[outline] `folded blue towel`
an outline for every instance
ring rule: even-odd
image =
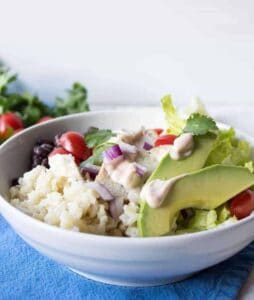
[[[218,265],[201,272],[194,277],[178,283],[156,287],[140,288],[131,288],[108,285],[95,282],[84,278],[72,272],[66,268],[54,262],[39,254],[19,238],[4,220],[0,215],[0,300],[30,299],[47,299],[54,300],[89,299],[93,300],[100,299],[115,299],[119,300],[124,299],[164,299],[186,299],[190,300],[207,299],[235,299],[243,283],[247,277],[254,263],[254,242],[241,252],[228,260]]]

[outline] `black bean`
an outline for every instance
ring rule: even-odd
[[[14,178],[13,180],[12,178],[11,185],[12,186],[14,186],[18,185],[18,178]]]

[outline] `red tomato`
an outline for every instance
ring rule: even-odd
[[[64,148],[60,147],[56,147],[58,148],[54,148],[49,154],[48,157],[51,157],[57,154],[64,155],[69,154],[73,154],[67,151]],[[80,163],[80,159],[76,158],[78,157],[73,156],[75,159],[76,164],[79,165]]]
[[[37,124],[41,123],[46,122],[53,119],[53,118],[49,116],[45,116],[41,118],[35,123]]]
[[[163,135],[159,136],[157,140],[155,142],[155,147],[157,147],[163,145],[172,145],[177,137],[176,135]]]
[[[12,136],[12,132],[19,129],[23,129],[23,123],[20,117],[18,117],[15,113],[10,112],[3,114],[0,118],[0,135],[4,138],[8,138],[11,134]]]
[[[153,130],[158,134],[156,135],[160,135],[163,131],[163,129],[159,128],[154,128]]]
[[[86,145],[84,137],[80,134],[81,133],[69,131],[61,135],[61,136],[58,141],[60,146],[61,146],[66,150],[72,154],[77,158],[81,160],[85,160],[91,155],[91,151]]]
[[[249,189],[245,191],[236,196],[231,200],[230,205],[230,209],[231,213],[237,217],[237,219],[241,219],[246,217],[249,216],[254,209],[254,192],[251,190]]]
[[[61,154],[62,155],[67,154],[71,154],[63,148],[61,147],[57,147],[59,148],[55,148],[49,153],[48,157],[51,157],[57,154]]]

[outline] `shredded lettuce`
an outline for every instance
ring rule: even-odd
[[[227,130],[223,130],[219,131],[216,142],[206,162],[206,166],[217,164],[222,164],[239,166],[243,166],[250,161],[250,150],[251,152],[250,146],[248,142],[242,140],[238,140],[235,136],[235,132],[233,128]]]
[[[245,163],[244,166],[244,167],[248,168],[251,173],[254,173],[254,165],[253,161],[249,161]]]
[[[220,224],[224,222],[231,217],[231,214],[227,203],[222,205],[216,209],[217,215],[217,223]]]
[[[204,230],[212,228],[216,226],[217,216],[217,214],[215,210],[208,210],[210,211],[205,210],[201,210],[197,209],[193,217],[191,217],[188,223],[188,228],[191,229],[189,228],[200,230]]]
[[[161,101],[163,110],[164,111],[167,127],[167,131],[168,133],[177,135],[181,134],[186,124],[186,122],[179,114],[173,104],[172,99],[170,95],[166,95],[168,96],[164,96]]]
[[[177,222],[177,228],[175,233],[178,234],[190,233],[194,232],[201,231],[213,228],[224,223],[234,222],[237,220],[236,219],[233,215],[233,218],[229,209],[228,203],[222,205],[214,210],[193,209],[194,213],[194,214],[189,217],[185,219],[182,216],[182,214],[179,215]]]

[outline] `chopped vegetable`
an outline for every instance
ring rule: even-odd
[[[152,145],[146,142],[145,142],[143,146],[143,149],[148,151],[152,149],[154,147]]]
[[[167,132],[170,134],[178,135],[182,133],[183,129],[184,128],[186,123],[176,110],[172,102],[171,96],[170,95],[166,95],[168,96],[163,97],[161,101],[162,102],[162,106],[165,116],[167,127]]]
[[[206,166],[217,164],[223,164],[239,166],[243,166],[250,161],[250,147],[248,142],[241,140],[236,139],[234,129],[230,128],[232,129],[226,130],[221,130],[218,134],[217,139],[211,152],[206,162]]]
[[[212,132],[218,130],[218,128],[215,121],[211,118],[207,116],[199,114],[200,113],[193,113],[187,120],[187,122],[185,127],[183,131],[186,133],[191,133],[194,135],[204,135],[208,133],[208,132]]]
[[[69,152],[79,159],[84,160],[85,160],[91,155],[91,151],[87,146],[83,137],[80,133],[72,131],[65,132],[67,133],[62,134],[58,142],[60,147],[61,145],[65,150]]]
[[[202,210],[196,209],[195,212],[194,216],[190,218],[189,222],[187,227],[190,229],[204,230],[212,228],[216,226],[217,216],[217,214],[215,210],[211,210],[207,211],[208,210]]]
[[[251,173],[254,173],[254,166],[253,161],[249,161],[245,163],[244,166],[244,167],[248,168]]]
[[[93,165],[86,161],[85,161],[80,164],[80,170],[83,175],[89,174],[89,175],[91,179],[96,179],[94,178],[98,175],[100,168],[99,166]]]
[[[114,160],[115,159],[123,155],[122,151],[121,150],[121,149],[118,144],[117,144],[105,150],[103,154],[105,159],[108,161]]]
[[[228,205],[227,203],[222,205],[216,209],[217,215],[217,223],[220,224],[224,222],[230,218],[231,217],[231,213]]]
[[[91,156],[84,162],[87,163],[88,163],[99,166],[102,165],[103,159],[103,152],[107,149],[113,146],[115,144],[113,143],[105,143],[100,145],[95,148],[94,148],[92,156]]]
[[[177,136],[172,134],[170,135],[163,135],[159,136],[157,140],[155,142],[155,147],[157,147],[163,145],[170,145],[174,144],[174,142],[177,137]]]
[[[86,133],[85,135],[85,139],[86,143],[89,148],[93,148],[107,141],[113,136],[115,136],[115,134],[113,134],[111,130],[107,129],[99,129],[95,127],[91,127]]]
[[[241,193],[232,199],[230,203],[230,209],[232,214],[236,216],[237,219],[241,219],[246,217],[250,215],[254,209],[254,192],[251,190],[249,189]]]
[[[87,188],[91,189],[98,193],[101,198],[106,201],[110,201],[114,199],[114,197],[112,195],[105,186],[97,182],[88,182],[85,184]]]

